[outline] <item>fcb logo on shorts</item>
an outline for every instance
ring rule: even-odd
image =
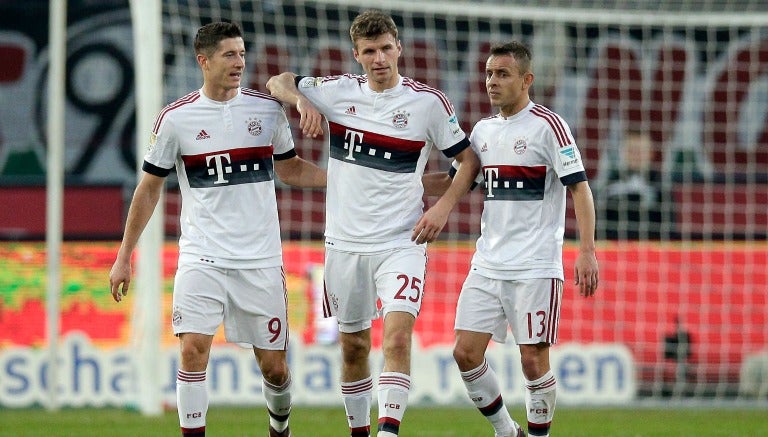
[[[262,121],[258,119],[249,118],[247,122],[247,127],[248,131],[251,135],[256,136],[260,135],[262,131]]]
[[[180,309],[176,306],[173,310],[172,317],[172,322],[174,326],[178,326],[180,325],[182,321],[182,317]]]
[[[392,122],[393,126],[399,129],[407,128],[408,123],[408,118],[409,114],[404,111],[399,111],[393,114]]]

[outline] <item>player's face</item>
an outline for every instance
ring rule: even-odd
[[[398,59],[401,53],[401,45],[391,34],[385,33],[373,39],[358,39],[355,43],[355,47],[353,51],[356,61],[360,63],[368,77],[369,85],[373,90],[379,92],[393,87],[397,84],[398,78]]]
[[[488,58],[486,65],[486,89],[492,106],[499,108],[501,115],[506,116],[511,116],[523,109],[529,102],[528,90],[533,80],[533,74],[529,72],[521,74],[518,68],[517,62],[512,55],[493,55]]]
[[[205,81],[206,91],[214,94],[207,96],[213,99],[220,100],[224,100],[234,97],[236,90],[240,85],[242,76],[245,66],[245,51],[244,42],[241,37],[224,39],[220,41],[216,50],[210,57],[202,55],[198,55],[198,60],[202,66]]]

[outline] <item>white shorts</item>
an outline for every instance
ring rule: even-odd
[[[325,283],[324,316],[337,316],[340,332],[351,333],[370,328],[373,320],[392,311],[408,312],[416,317],[420,311],[423,295],[427,256],[425,245],[419,245],[373,253],[349,253],[326,248],[324,275]]]
[[[511,328],[516,344],[556,343],[563,286],[563,281],[559,279],[539,279],[507,280],[491,279],[470,271],[464,283],[458,300],[454,327],[458,330],[491,333],[494,341],[505,343],[507,334],[507,325]]]
[[[172,321],[174,334],[191,333],[214,335],[223,322],[226,341],[237,343],[247,343],[261,349],[270,350],[287,350],[288,336],[287,295],[284,271],[282,267],[275,267],[255,269],[228,269],[196,264],[179,265],[175,278]]]

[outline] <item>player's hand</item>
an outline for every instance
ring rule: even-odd
[[[131,281],[131,274],[132,274],[130,262],[124,263],[116,261],[111,270],[109,276],[111,293],[113,298],[116,302],[120,302],[123,296],[127,295],[129,286]]]
[[[599,280],[599,271],[597,262],[594,251],[580,251],[575,264],[575,284],[579,286],[580,295],[586,297],[590,297],[595,294]]]
[[[421,244],[435,241],[445,225],[451,209],[445,210],[441,208],[439,202],[432,207],[428,209],[417,222],[413,230],[411,240]]]
[[[314,138],[323,134],[323,116],[307,98],[303,97],[299,97],[296,107],[300,115],[300,127],[304,135]]]

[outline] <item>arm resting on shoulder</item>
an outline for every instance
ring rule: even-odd
[[[295,82],[297,75],[291,72],[284,72],[272,77],[267,82],[266,87],[270,94],[282,102],[296,107],[300,115],[300,127],[304,135],[314,138],[323,133],[323,116],[298,89]]]

